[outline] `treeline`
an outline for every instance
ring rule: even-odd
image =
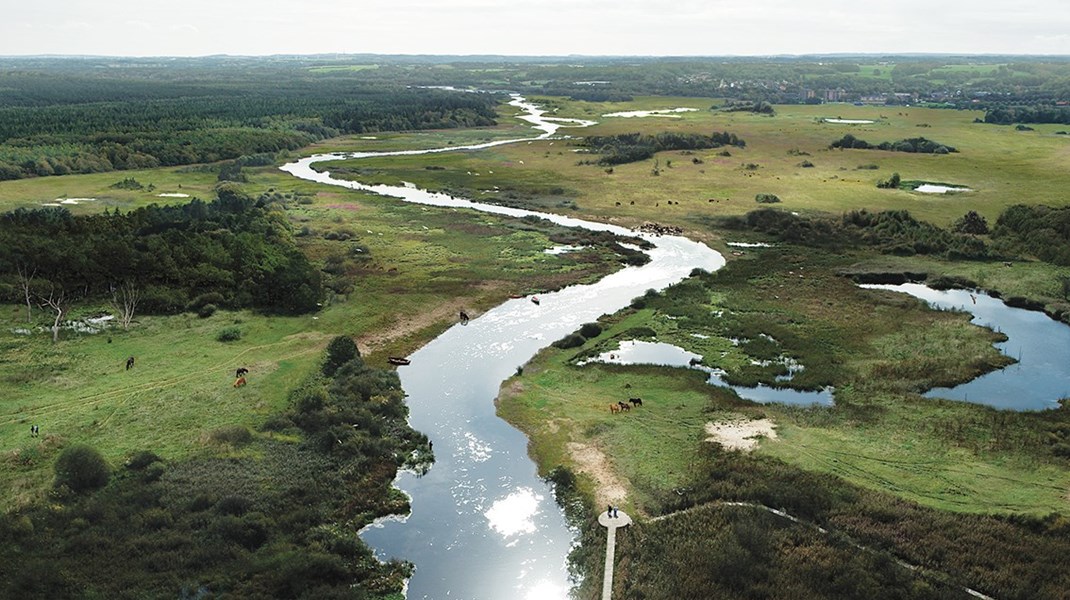
[[[1006,209],[998,218],[992,233],[993,241],[1008,253],[1035,257],[1046,262],[1062,266],[1070,266],[1070,208],[1063,207],[1055,208],[1039,205],[1014,205]]]
[[[255,77],[226,86],[218,79],[222,74],[211,70],[208,83],[197,86],[166,81],[154,85],[151,81],[76,78],[62,87],[50,76],[0,77],[18,89],[0,95],[0,180],[211,162],[255,154],[297,149],[319,139],[350,133],[494,125],[497,96],[337,81],[288,72],[280,81]],[[102,102],[77,101],[79,91]],[[113,99],[127,86],[132,91],[129,98]],[[185,89],[189,96],[175,96]]]
[[[991,108],[986,113],[984,119],[985,123],[1000,124],[1027,123],[1041,123],[1070,124],[1070,106],[1036,105],[1032,106],[1012,106]]]
[[[397,560],[381,563],[356,532],[374,518],[408,510],[407,501],[391,489],[399,467],[423,468],[433,460],[426,437],[408,427],[404,395],[395,371],[365,365],[350,337],[340,337],[330,342],[323,370],[291,393],[289,408],[263,425],[258,433],[241,426],[224,426],[207,433],[206,443],[214,452],[184,461],[164,461],[151,451],[136,452],[114,470],[91,447],[64,447],[56,463],[57,480],[48,503],[0,515],[0,598],[358,598],[398,598],[413,567]],[[272,432],[297,442],[277,441]]]
[[[229,308],[249,307],[268,312],[292,314],[314,311],[323,293],[319,272],[294,245],[288,223],[268,202],[253,201],[234,184],[220,184],[215,201],[207,202],[195,199],[184,205],[143,207],[127,213],[105,211],[95,215],[75,216],[64,208],[20,209],[0,216],[0,292],[7,301],[24,302],[27,296],[62,298],[66,305],[80,298],[110,298],[119,288],[135,295],[138,312],[173,313],[208,303]]]
[[[662,132],[655,135],[647,135],[639,133],[622,134],[607,136],[590,136],[584,139],[583,144],[593,152],[602,155],[597,164],[607,166],[629,163],[648,159],[654,156],[657,152],[673,150],[692,150],[717,148],[729,145],[744,148],[746,142],[730,132],[715,132],[709,136],[698,134],[671,132]]]
[[[903,255],[932,255],[955,259],[979,260],[996,257],[996,253],[981,239],[975,236],[944,229],[930,223],[917,220],[906,210],[871,212],[864,209],[845,213],[840,219],[803,216],[771,208],[754,210],[742,216],[724,217],[718,221],[719,226],[729,229],[761,232],[787,242],[818,247],[839,248],[861,245],[873,247],[886,254]]]
[[[818,247],[843,248],[858,245],[871,246],[886,254],[901,255],[930,255],[954,259],[977,260],[1022,257],[1035,258],[1058,266],[1070,266],[1070,208],[1038,205],[1015,205],[1005,209],[991,229],[989,243],[977,236],[989,233],[988,222],[974,211],[969,211],[947,229],[916,219],[906,210],[872,212],[864,209],[847,212],[839,218],[808,217],[770,208],[755,210],[741,216],[724,217],[717,222],[726,229],[761,232],[787,242]]]
[[[958,151],[954,147],[936,142],[923,137],[909,138],[894,142],[885,141],[875,145],[857,138],[851,134],[846,134],[840,139],[833,142],[829,145],[829,149],[873,149],[914,153],[941,154],[946,154]]]

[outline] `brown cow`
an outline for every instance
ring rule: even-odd
[[[245,377],[240,377],[234,382],[233,387],[237,388],[243,386],[245,386],[247,382]]]

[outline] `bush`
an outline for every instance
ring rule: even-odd
[[[756,202],[761,203],[777,203],[781,202],[780,198],[774,194],[762,193],[758,193],[755,198]]]
[[[891,175],[890,179],[884,180],[880,180],[876,185],[877,188],[884,189],[895,189],[899,188],[901,181],[901,176],[896,172]]]
[[[97,450],[87,445],[76,445],[67,448],[59,456],[54,467],[56,488],[65,487],[76,493],[98,489],[106,485],[110,478],[111,470],[108,464]]]
[[[211,442],[222,444],[229,444],[235,446],[239,446],[247,444],[252,441],[252,434],[246,427],[240,426],[228,426],[213,430],[207,435]]]
[[[157,455],[150,451],[141,451],[134,454],[126,463],[126,468],[132,470],[141,470],[156,462],[163,460]]]
[[[584,338],[589,339],[597,337],[602,333],[602,328],[600,324],[596,323],[587,323],[581,326],[580,333]]]
[[[353,359],[360,357],[359,349],[354,341],[349,336],[336,336],[329,344],[327,348],[327,357],[322,370],[325,375],[332,376],[343,365]]]
[[[212,304],[206,304],[199,309],[198,308],[197,314],[199,318],[207,318],[213,315],[217,310],[216,305]]]
[[[230,342],[239,340],[242,335],[241,330],[237,327],[228,327],[219,331],[216,337],[217,341],[224,342]]]
[[[186,305],[186,310],[192,312],[198,312],[200,309],[209,304],[214,304],[218,305],[227,303],[225,297],[220,292],[208,292],[197,296]]]
[[[552,343],[552,345],[557,348],[562,349],[576,348],[582,346],[587,340],[581,335],[577,333],[572,333]]]

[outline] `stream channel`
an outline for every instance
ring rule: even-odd
[[[536,137],[488,142],[476,145],[389,152],[364,152],[314,155],[283,166],[282,170],[303,179],[450,209],[468,209],[513,217],[538,216],[562,225],[642,237],[654,244],[648,265],[624,268],[591,285],[579,285],[540,295],[539,305],[526,298],[510,300],[463,325],[455,325],[409,357],[413,363],[398,370],[410,410],[409,424],[433,440],[436,462],[424,476],[402,472],[394,484],[411,497],[412,514],[380,520],[360,533],[381,559],[399,558],[417,565],[407,589],[407,598],[456,598],[465,600],[566,599],[570,585],[566,558],[577,537],[554,500],[551,486],[537,476],[536,466],[527,454],[527,437],[496,415],[494,401],[501,383],[542,348],[604,314],[616,312],[650,288],[660,290],[685,278],[695,267],[713,271],[725,265],[722,254],[684,237],[642,234],[621,227],[562,216],[480,203],[411,186],[369,185],[338,179],[312,168],[315,163],[337,160],[468,151],[553,137],[561,127],[586,127],[594,122],[545,116],[545,112],[515,94],[510,104],[523,111],[517,116],[543,133]],[[1011,339],[998,347],[1018,359],[1025,344],[1030,359],[952,389],[931,390],[928,394],[1018,410],[1037,410],[1056,406],[1055,399],[1070,393],[1070,327],[1054,327],[1043,314],[1029,314],[979,294],[966,303],[969,293],[944,293],[908,286],[870,286],[910,293],[940,308],[969,309],[977,323],[1007,332]],[[790,390],[734,388],[742,396],[756,401],[801,404],[831,404],[831,392],[801,393]],[[676,348],[638,348],[617,350],[623,363],[643,362],[685,367],[692,356]],[[651,353],[650,357],[628,356],[630,351]],[[711,370],[711,384],[721,384],[717,373]]]
[[[428,150],[315,155],[283,166],[283,170],[299,178],[397,198],[414,203],[512,216],[538,216],[562,225],[642,237],[657,246],[647,252],[652,260],[644,266],[624,268],[591,285],[578,285],[539,295],[539,305],[526,298],[512,299],[463,325],[457,324],[410,356],[411,364],[398,370],[410,410],[409,424],[433,440],[436,462],[424,476],[402,472],[394,484],[411,497],[412,511],[408,516],[382,520],[362,531],[362,537],[382,559],[400,558],[417,565],[408,587],[407,598],[457,598],[466,600],[535,599],[566,598],[570,586],[566,558],[577,538],[554,499],[551,486],[540,478],[527,452],[528,438],[496,415],[494,402],[501,383],[545,346],[602,315],[616,312],[650,288],[659,290],[686,278],[694,267],[712,271],[724,266],[724,256],[702,244],[679,236],[641,234],[622,227],[561,216],[480,203],[418,189],[413,186],[368,185],[334,178],[311,167],[315,163],[334,160],[465,151],[552,137],[561,126],[586,127],[593,122],[546,117],[540,108],[515,95],[510,103],[523,111],[519,117],[543,132],[538,137]]]

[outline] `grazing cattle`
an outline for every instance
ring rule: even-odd
[[[621,401],[618,401],[618,405],[621,411],[629,411],[631,407],[628,404]]]
[[[134,365],[135,361],[135,356],[131,356],[127,358],[126,363],[126,370],[127,370],[131,369]]]
[[[641,398],[635,397],[637,398],[629,398],[629,402],[634,406],[642,406],[643,403]]]
[[[240,387],[245,386],[247,382],[245,377],[238,377],[236,381],[234,382],[233,387],[237,388]]]
[[[236,370],[235,375],[236,378],[240,378],[249,373],[248,369],[244,367],[241,367]]]
[[[615,403],[614,404],[610,404],[609,406],[611,413],[618,413],[622,410],[620,405]]]

